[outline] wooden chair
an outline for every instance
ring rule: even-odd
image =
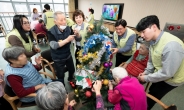
[[[46,68],[52,72],[54,78],[56,79],[56,72],[54,68],[54,63],[52,59],[50,49],[43,51],[41,53],[42,60],[41,58],[42,64],[41,62],[44,73],[45,71],[46,73]]]
[[[153,100],[160,105],[163,109],[164,110],[177,110],[177,107],[173,104],[169,106],[166,105],[161,101],[155,97],[147,93],[146,92],[146,96]]]
[[[33,32],[34,39],[36,40],[37,46],[38,44],[38,40],[40,39],[44,40],[42,39],[45,38],[46,42],[44,43],[48,43],[48,36],[47,38],[46,34],[42,33],[37,33],[37,34]],[[43,37],[39,37],[39,36],[43,36]]]
[[[35,102],[31,103],[24,103],[20,101],[18,96],[16,96],[12,89],[12,88],[7,85],[5,87],[5,94],[3,95],[4,99],[6,99],[10,104],[13,110],[18,110],[18,108],[20,108],[32,106],[36,105]],[[53,76],[49,74],[44,72],[40,72],[40,74],[43,74],[51,78],[51,79],[55,79],[54,78]],[[32,93],[26,96],[24,97],[35,97],[36,95],[36,93]]]
[[[41,52],[42,61],[41,59],[42,63],[42,67],[44,72],[46,71],[46,68],[50,71],[52,72],[54,78],[56,79],[56,76],[57,72],[54,68],[54,61],[52,59],[50,49],[46,50]],[[65,72],[69,71],[68,70],[65,66],[64,71]]]

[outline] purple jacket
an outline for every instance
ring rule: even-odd
[[[128,76],[128,77],[123,78],[119,83],[114,89],[118,90],[121,93],[123,101],[124,108],[122,110],[126,110],[126,108],[130,108],[127,110],[147,110],[147,107],[146,94],[144,90],[144,88],[139,82],[136,78]],[[121,110],[120,104],[120,102],[116,104],[115,105],[114,110]]]

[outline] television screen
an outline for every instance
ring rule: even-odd
[[[122,5],[120,4],[104,4],[102,10],[102,15],[104,19],[109,20],[113,20],[114,21],[120,19],[122,16]]]

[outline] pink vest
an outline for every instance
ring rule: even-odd
[[[144,90],[144,88],[135,77],[132,77],[128,76],[124,78],[123,78],[115,88],[117,90],[121,93],[123,100],[127,103],[129,108],[131,109],[129,110],[147,110],[147,107],[146,94]],[[119,103],[115,104],[114,110],[123,110],[123,108],[121,109],[120,105],[120,101]]]

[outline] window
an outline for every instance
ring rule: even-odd
[[[26,0],[29,2],[40,2],[40,0]]]
[[[60,11],[65,12],[64,7],[64,5],[62,4],[54,4],[55,11]]]
[[[41,2],[48,3],[52,3],[52,0],[41,0]],[[59,1],[61,0],[57,0]]]
[[[24,2],[26,2],[26,0],[11,0],[13,1]]]
[[[53,0],[54,3],[64,3],[63,0]]]
[[[42,13],[44,8],[45,3],[46,4],[49,4],[50,6],[51,11],[60,11],[64,12],[67,17],[69,15],[68,4],[69,0],[0,0],[0,23],[3,25],[6,32],[6,33],[12,30],[13,24],[13,16],[16,14],[22,14],[26,15],[29,19],[29,21],[32,13],[34,7],[35,8],[36,8],[41,16]]]
[[[3,16],[8,16],[12,15],[13,17],[14,14],[12,12],[14,12],[12,5],[12,3],[10,3],[0,2],[0,12],[11,12],[11,13],[3,13]]]
[[[12,30],[13,26],[13,22],[12,24],[13,20],[12,22],[13,17],[12,20],[10,17],[6,17],[8,18],[5,18],[9,27],[9,30]]]
[[[65,9],[66,11],[64,12],[69,12],[68,5],[65,5]]]
[[[16,12],[25,12],[23,13],[19,13],[21,14],[28,15],[29,13],[28,12],[27,5],[25,4],[20,4],[22,3],[18,4],[15,4]]]
[[[3,22],[5,26],[4,28],[7,30],[10,30],[7,23],[5,18],[2,18]]]
[[[67,2],[68,4],[68,0],[64,0],[66,4]]]

